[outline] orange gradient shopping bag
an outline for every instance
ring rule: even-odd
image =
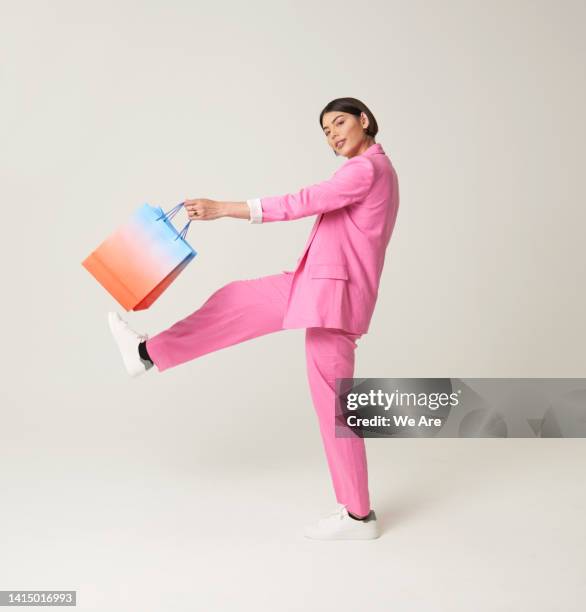
[[[165,214],[160,207],[155,207],[145,204],[134,213],[128,222],[120,227],[104,241],[81,263],[109,293],[128,311],[147,310],[198,253],[185,240],[190,220],[179,233],[170,221],[183,205],[183,201]]]

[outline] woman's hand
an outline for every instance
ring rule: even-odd
[[[186,199],[184,202],[184,208],[186,209],[189,220],[214,220],[224,216],[224,208],[223,203],[209,199],[201,198],[196,199]]]

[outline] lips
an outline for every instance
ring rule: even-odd
[[[338,141],[337,145],[336,143],[336,148],[338,149],[342,147],[345,142],[345,138],[344,140]]]

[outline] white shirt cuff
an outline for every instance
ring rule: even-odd
[[[262,223],[262,211],[261,202],[260,198],[254,198],[252,199],[246,200],[250,210],[250,216],[249,223]]]

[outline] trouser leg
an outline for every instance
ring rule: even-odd
[[[211,294],[202,306],[186,317],[146,341],[146,347],[151,359],[160,372],[206,354],[250,339],[281,330],[291,283],[293,275],[282,273],[258,278],[232,281]]]
[[[307,368],[307,372],[312,398],[319,422],[320,431],[337,501],[346,505],[348,510],[354,514],[361,516],[368,514],[370,509],[366,452],[364,439],[355,435],[350,437],[335,437],[335,378],[353,378],[354,370],[356,341],[362,334],[351,334],[342,330],[327,328],[307,328],[305,337]]]

